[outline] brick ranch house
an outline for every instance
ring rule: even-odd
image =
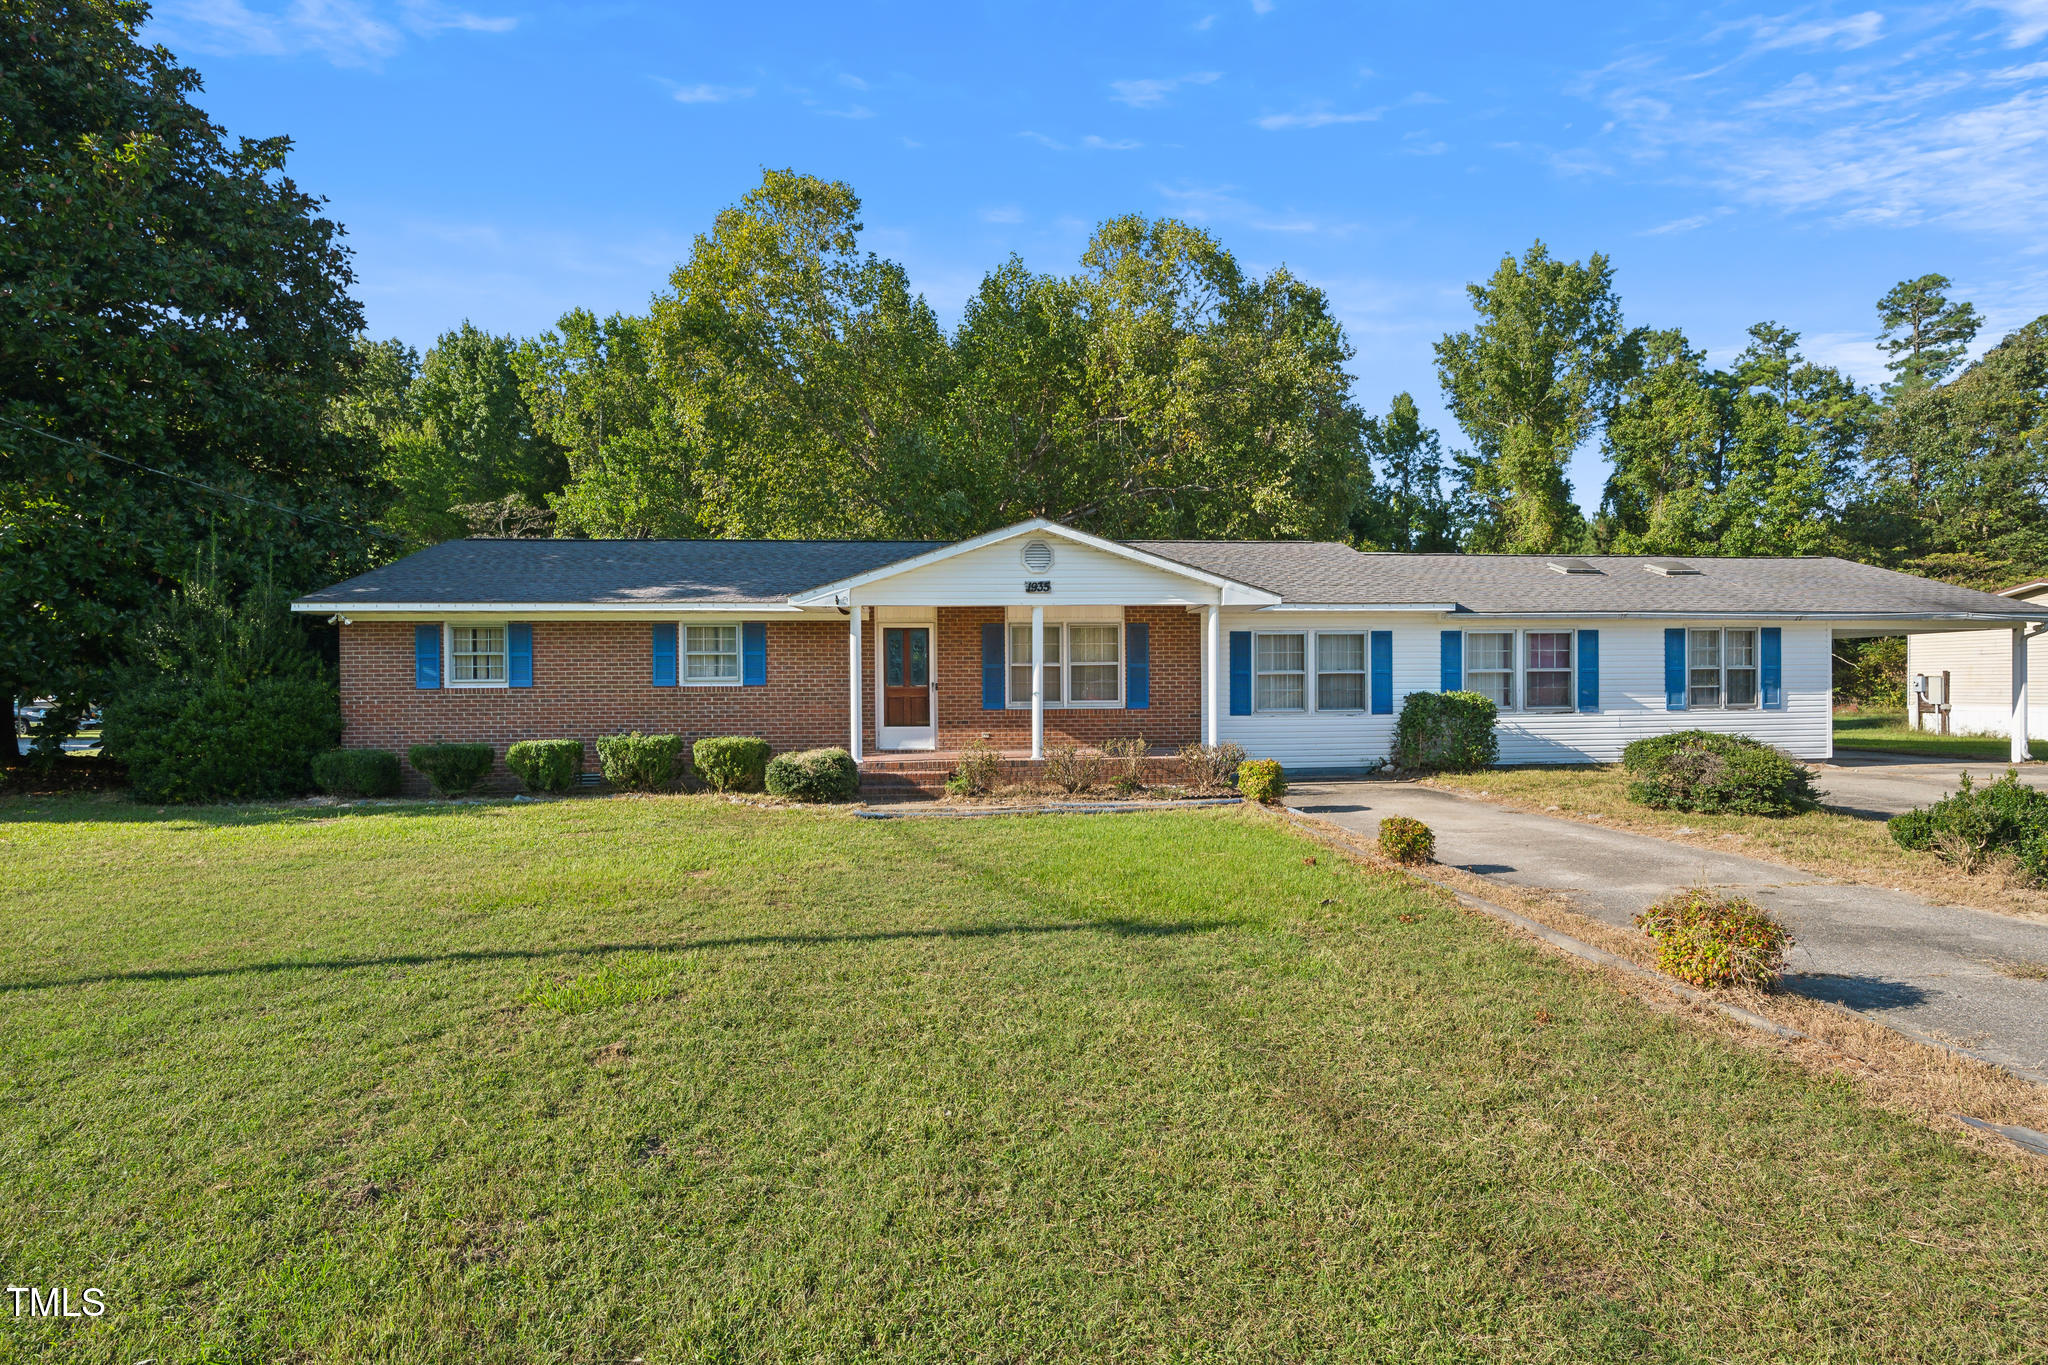
[[[1749,733],[1805,758],[1832,756],[1831,641],[1839,637],[1997,628],[2013,638],[2015,745],[2024,745],[2026,631],[2045,607],[1830,558],[1693,560],[1368,553],[1322,542],[1111,541],[1041,518],[957,542],[466,540],[443,543],[296,601],[293,609],[337,622],[345,745],[399,751],[424,742],[581,738],[593,773],[595,737],[622,732],[759,735],[779,750],[841,745],[862,761],[864,778],[935,786],[962,745],[982,738],[1025,765],[1052,747],[1142,736],[1156,752],[1228,740],[1299,770],[1358,770],[1388,755],[1401,698],[1416,690],[1477,689],[1497,701],[1504,763],[1613,761],[1631,739],[1691,726]]]

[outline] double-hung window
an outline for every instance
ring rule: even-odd
[[[735,683],[741,679],[739,629],[736,625],[690,625],[685,628],[685,681],[696,683]]]
[[[1112,622],[1046,622],[1043,627],[1045,656],[1042,669],[1045,705],[1052,707],[1081,706],[1116,706],[1122,699],[1122,627]],[[1012,622],[1009,627],[1009,706],[1028,708],[1031,702],[1032,628],[1028,622]]]
[[[1300,633],[1259,633],[1254,636],[1254,710],[1260,712],[1298,712],[1307,710],[1306,668],[1306,636]]]
[[[1759,704],[1758,631],[1749,629],[1695,629],[1688,631],[1688,707],[1694,709],[1753,709]]]
[[[1526,632],[1524,638],[1525,668],[1525,710],[1570,710],[1573,706],[1573,637],[1569,631],[1552,632]]]
[[[503,685],[506,681],[506,632],[503,626],[454,625],[449,627],[448,667],[448,683],[452,686]]]
[[[1119,627],[1113,624],[1074,624],[1066,626],[1069,685],[1067,693],[1075,703],[1113,703],[1118,700],[1119,649],[1118,645]]]
[[[1359,632],[1330,632],[1316,635],[1316,708],[1320,711],[1365,711],[1368,702],[1366,634]]]
[[[1468,632],[1465,637],[1465,688],[1486,696],[1502,711],[1514,709],[1514,672],[1515,634],[1510,631],[1496,632]]]

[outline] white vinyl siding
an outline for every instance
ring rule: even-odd
[[[2002,628],[1909,635],[1904,683],[1907,688],[1906,725],[1916,724],[1910,679],[1922,673],[1937,681],[1944,671],[1950,672],[1950,732],[2007,736],[2010,724],[2011,630]],[[2030,733],[2036,737],[2048,735],[2048,633],[2028,639]],[[2037,605],[2048,617],[2048,594],[2036,592],[2020,599]],[[1939,730],[1940,717],[1931,711],[1916,722],[1928,730]]]

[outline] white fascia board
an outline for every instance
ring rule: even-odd
[[[1291,613],[1295,612],[1373,614],[1442,614],[1453,613],[1459,610],[1455,604],[1418,604],[1396,603],[1349,604],[1313,603],[1289,603],[1283,602],[1258,608],[1262,612]]]
[[[579,616],[635,615],[654,617],[692,613],[747,614],[804,614],[800,607],[784,602],[662,603],[435,603],[342,603],[295,600],[290,609],[294,612],[351,615],[418,615],[424,613],[479,613],[514,615],[540,613]]]
[[[1445,613],[1461,620],[1583,620],[1606,619],[1629,620],[1751,620],[1805,622],[1843,622],[1898,625],[1904,634],[1917,624],[1935,628],[1981,628],[1998,625],[2017,627],[2038,619],[2018,614],[1992,613],[1778,612],[1732,608],[1694,611],[1618,611],[1608,610],[1475,612],[1460,609]]]
[[[846,606],[851,592],[859,587],[946,560],[967,552],[1033,533],[1048,533],[1124,559],[1218,588],[1224,605],[1265,605],[1280,602],[1278,595],[1052,521],[1046,518],[1033,518],[834,582],[792,596],[789,601],[797,606]]]

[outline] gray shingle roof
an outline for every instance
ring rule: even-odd
[[[467,539],[437,544],[378,569],[302,597],[299,601],[333,606],[460,603],[649,605],[781,602],[794,593],[935,549],[940,542],[748,540],[563,540]]]
[[[1585,556],[1598,574],[1560,573],[1548,567],[1552,556],[1361,553],[1339,543],[1151,541],[1132,544],[1157,555],[1277,593],[1290,604],[1454,604],[1466,611],[1489,614],[1643,612],[1695,612],[1727,615],[1801,613],[1938,617],[1972,613],[2039,620],[2044,607],[1836,558],[1684,558],[1698,573],[1664,578],[1643,567],[1658,556]]]

